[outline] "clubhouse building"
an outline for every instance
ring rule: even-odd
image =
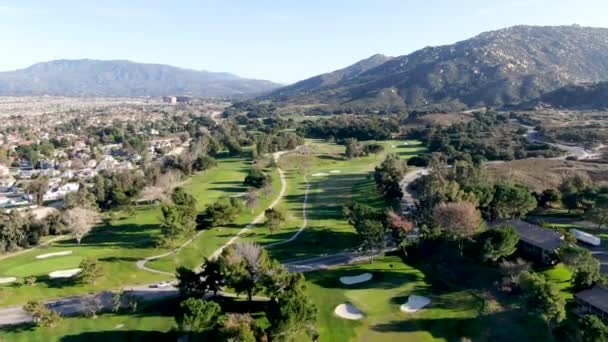
[[[499,221],[498,224],[506,224],[512,226],[520,237],[519,246],[520,253],[529,258],[545,264],[551,265],[556,263],[556,259],[557,252],[563,241],[563,237],[558,231],[543,228],[518,219]]]
[[[597,316],[606,322],[608,322],[608,288],[598,286],[580,292],[574,295],[576,302],[579,306],[577,313],[582,315],[587,314],[592,314]]]

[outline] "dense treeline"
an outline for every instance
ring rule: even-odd
[[[282,132],[275,134],[269,134],[261,133],[255,137],[255,142],[256,150],[258,154],[264,154],[295,149],[298,146],[304,144],[304,138],[294,133],[290,132]]]
[[[475,114],[475,119],[466,123],[458,123],[447,127],[433,126],[429,125],[421,129],[415,129],[410,132],[410,137],[422,140],[431,152],[442,152],[452,160],[471,160],[477,162],[485,160],[509,160],[536,157],[552,157],[560,155],[560,151],[544,143],[532,142],[522,135],[526,132],[524,128],[516,128],[509,124],[507,116],[491,112]]]
[[[348,138],[354,138],[360,141],[373,140],[385,140],[391,138],[392,134],[398,132],[399,127],[397,117],[362,116],[344,115],[333,117],[330,119],[308,120],[304,121],[297,129],[298,134],[310,138],[315,138],[335,140],[340,142]]]

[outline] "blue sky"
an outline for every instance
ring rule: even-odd
[[[41,61],[65,58],[127,59],[136,61],[169,64],[189,68],[231,72],[242,76],[266,79],[286,83],[343,67],[373,54],[402,55],[430,45],[448,44],[468,38],[481,32],[518,24],[607,26],[608,0],[459,0],[371,0],[367,1],[353,0],[276,0],[158,1],[152,0],[54,1],[0,0],[0,70],[13,70]]]

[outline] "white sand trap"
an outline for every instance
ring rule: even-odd
[[[332,174],[340,174],[341,172],[341,170],[333,170],[328,173]]]
[[[64,251],[51,253],[43,254],[36,256],[36,259],[44,259],[57,256],[63,256],[72,254],[72,251],[70,250],[68,251]]]
[[[419,310],[431,303],[430,299],[426,297],[417,295],[410,295],[406,304],[401,305],[400,309],[404,312],[409,313],[417,312]]]
[[[113,328],[118,329],[124,328],[124,324],[118,324]]]
[[[314,177],[328,176],[328,174],[327,173],[319,172],[320,173],[315,173],[311,175]]]
[[[364,316],[363,312],[357,308],[357,307],[350,303],[344,303],[346,304],[341,304],[336,307],[335,310],[335,314],[340,317],[345,319],[354,320],[359,320],[363,318]]]
[[[366,282],[372,279],[372,277],[373,277],[371,273],[366,273],[355,276],[348,276],[340,277],[340,281],[342,284],[349,285],[361,283]]]
[[[48,275],[51,279],[62,278],[70,278],[79,273],[81,270],[80,268],[76,268],[74,269],[62,270],[54,271],[48,274]]]
[[[15,277],[0,277],[0,284],[9,284],[14,282],[18,279]]]

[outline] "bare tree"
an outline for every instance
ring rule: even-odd
[[[64,214],[64,220],[69,229],[79,244],[80,244],[82,239],[92,228],[99,220],[99,215],[96,211],[89,209],[78,207],[71,209],[67,210]]]
[[[92,296],[88,296],[82,299],[81,306],[82,304],[82,309],[86,317],[96,318],[97,317],[97,313],[102,309],[102,306],[101,299],[96,295]]]
[[[451,235],[454,239],[459,240],[459,248],[462,255],[463,240],[468,239],[480,229],[481,225],[481,217],[480,213],[472,203],[466,202],[453,202],[451,203],[442,203],[436,206],[433,210],[433,219],[436,225],[445,230],[447,234]]]
[[[163,188],[156,186],[148,186],[142,190],[142,193],[140,197],[140,201],[148,202],[151,203],[157,200],[159,201],[163,201],[167,199],[167,197],[166,193]]]
[[[156,187],[160,188],[166,194],[171,193],[178,184],[182,176],[180,171],[175,170],[171,170],[161,175],[158,179],[156,183]]]

